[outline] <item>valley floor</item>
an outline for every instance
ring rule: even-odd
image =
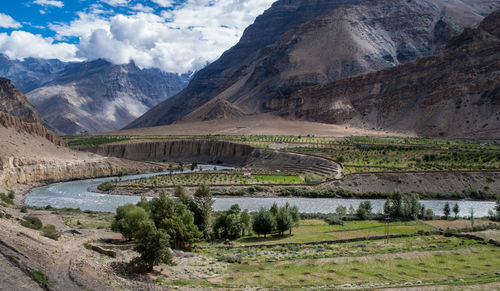
[[[0,206],[4,217],[0,219],[0,267],[10,271],[0,276],[0,285],[8,290],[12,287],[18,290],[35,290],[43,288],[51,290],[114,290],[118,289],[145,290],[166,290],[177,289],[181,290],[230,289],[240,290],[275,289],[297,290],[318,289],[357,289],[404,288],[456,290],[497,290],[500,286],[500,246],[483,242],[480,237],[487,239],[498,239],[500,232],[497,225],[485,220],[476,220],[476,226],[487,227],[491,230],[472,233],[477,239],[452,236],[448,237],[438,234],[440,229],[469,227],[471,222],[466,220],[399,222],[390,223],[390,235],[405,235],[405,237],[391,238],[386,242],[384,238],[367,238],[371,236],[384,236],[385,223],[374,221],[358,221],[346,222],[344,226],[326,224],[323,220],[310,219],[302,221],[293,231],[293,235],[273,235],[266,237],[246,236],[233,242],[235,247],[229,249],[221,242],[213,244],[201,243],[191,252],[174,251],[176,266],[158,265],[151,274],[129,273],[126,263],[138,254],[132,250],[133,244],[122,240],[120,235],[109,230],[113,214],[66,209],[23,209],[18,205]],[[46,225],[51,223],[63,234],[57,241],[42,236],[40,232],[20,225],[20,220],[29,215],[36,216]],[[329,239],[356,239],[356,242],[313,243]],[[107,255],[94,251],[93,247],[108,251]],[[73,234],[64,231],[74,230]]]

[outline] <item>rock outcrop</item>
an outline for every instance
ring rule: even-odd
[[[136,142],[100,145],[93,147],[78,147],[79,150],[86,151],[105,156],[129,159],[129,160],[146,161],[175,162],[181,161],[188,163],[195,162],[213,164],[218,164],[242,167],[256,167],[261,168],[287,170],[301,172],[309,172],[324,176],[340,177],[342,173],[341,166],[330,160],[319,157],[255,148],[251,146],[223,141],[209,140],[174,140],[170,141],[148,142]]]
[[[2,78],[0,78],[0,112],[4,112],[16,117],[25,122],[32,123],[43,123],[42,117],[38,112],[29,102],[25,95],[20,91],[16,89],[10,80]]]
[[[301,90],[289,98],[273,98],[270,102],[280,116],[295,119],[302,119],[339,124],[348,124],[360,127],[393,130],[403,132],[414,132],[420,135],[431,136],[445,136],[487,138],[500,138],[500,35],[498,27],[500,26],[500,10],[490,15],[476,28],[467,29],[461,34],[448,42],[439,55],[422,58],[415,62],[389,69]]]
[[[40,182],[45,182],[49,183],[79,179],[87,179],[91,178],[115,176],[119,173],[128,174],[135,174],[154,171],[162,168],[157,165],[124,160],[113,158],[104,158],[100,157],[90,161],[72,161],[56,163],[48,163],[28,165],[16,165],[2,169],[0,169],[0,187],[11,187],[16,184],[28,184]]]
[[[39,136],[44,138],[58,146],[66,146],[66,143],[54,132],[48,129],[44,126],[38,123],[31,123],[25,122],[18,118],[4,112],[0,112],[0,126],[7,128],[13,128],[20,133],[25,133],[31,135]],[[1,138],[7,138],[6,136]]]
[[[277,2],[249,27],[238,44],[227,52],[217,61],[198,73],[186,89],[172,98],[160,104],[126,127],[133,128],[169,124],[184,118],[191,120],[205,120],[211,116],[197,114],[205,107],[215,100],[225,100],[245,112],[251,114],[268,112],[277,114],[283,107],[283,100],[287,100],[300,89],[404,64],[434,53],[438,47],[459,33],[464,28],[480,22],[484,16],[500,6],[500,0],[451,1],[439,0],[408,1],[404,0],[346,1],[315,1],[311,0],[287,1]],[[220,114],[212,117],[220,118]]]

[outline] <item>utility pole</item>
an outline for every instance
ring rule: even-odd
[[[388,244],[389,228],[389,218],[390,220],[389,214],[385,214],[384,217],[385,215],[385,244]]]

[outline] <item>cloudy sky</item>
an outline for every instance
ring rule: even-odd
[[[130,0],[7,0],[0,6],[0,52],[12,59],[23,59],[27,57],[44,58],[48,59],[55,58],[65,61],[77,61],[104,58],[114,63],[121,64],[134,60],[139,67],[148,68],[155,67],[170,72],[183,73],[196,70],[215,60],[226,50],[237,43],[245,28],[252,23],[258,15],[271,6],[274,0]]]

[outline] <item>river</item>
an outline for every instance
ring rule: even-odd
[[[111,181],[117,178],[100,178],[56,183],[35,189],[26,195],[25,205],[43,207],[50,205],[56,208],[79,208],[83,210],[114,212],[118,206],[130,203],[137,203],[141,198],[137,196],[111,195],[91,192],[87,190],[107,181]],[[282,197],[215,197],[214,211],[226,210],[233,204],[239,204],[240,208],[256,211],[263,207],[270,207],[273,201],[282,206],[286,203],[297,206],[302,213],[331,213],[340,205],[357,207],[361,201],[371,201],[375,213],[382,211],[385,200],[375,199],[362,199],[316,198]],[[433,210],[436,215],[442,215],[442,209],[447,201],[453,204],[458,203],[460,210],[459,216],[469,216],[471,207],[476,217],[483,217],[488,215],[488,211],[494,209],[495,202],[489,201],[449,200],[421,200],[425,207]],[[125,176],[121,180],[128,180],[159,175],[167,173],[146,174]],[[213,169],[213,166],[201,165],[202,169],[206,170]],[[218,166],[217,169],[232,169]],[[183,172],[191,172],[187,170]]]

